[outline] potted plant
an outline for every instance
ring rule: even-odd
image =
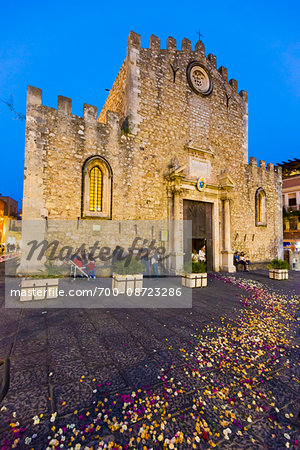
[[[133,257],[129,258],[125,258],[122,260],[118,261],[117,260],[113,266],[112,283],[112,290],[116,289],[119,294],[124,294],[130,291],[130,295],[134,294],[136,289],[142,289],[143,285],[143,266],[140,260]]]
[[[269,278],[274,279],[280,280],[284,280],[288,279],[288,271],[290,267],[288,262],[283,260],[273,259],[268,266],[269,272]]]
[[[207,274],[206,263],[197,261],[192,261],[186,263],[184,267],[184,272],[182,276],[182,285],[186,287],[192,288],[201,287],[207,287]]]

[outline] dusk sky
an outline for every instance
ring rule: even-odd
[[[138,1],[121,2],[85,1],[18,1],[1,3],[0,50],[0,101],[1,159],[0,193],[13,197],[21,203],[23,186],[25,122],[14,120],[14,115],[4,102],[13,95],[16,112],[26,114],[26,84],[43,89],[43,105],[57,108],[57,95],[69,97],[73,100],[72,113],[82,116],[83,103],[96,105],[99,113],[107,96],[105,89],[110,89],[126,54],[126,42],[130,29],[142,35],[142,47],[148,47],[150,34],[160,37],[163,49],[169,36],[176,38],[178,49],[184,36],[191,40],[193,48],[197,40],[197,29],[201,30],[207,53],[214,53],[217,57],[217,67],[222,65],[228,68],[228,79],[233,78],[238,81],[238,90],[247,90],[249,95],[249,155],[274,163],[300,156],[299,144],[300,58],[300,1],[199,1],[195,2],[161,1],[142,2]]]

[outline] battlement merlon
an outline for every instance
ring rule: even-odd
[[[237,93],[238,91],[238,84],[236,80],[235,79],[231,79],[230,78],[229,83],[234,91]]]
[[[120,124],[120,117],[117,112],[109,110],[107,110],[106,113],[106,124],[114,128],[120,129],[119,122]]]
[[[239,94],[245,102],[246,103],[248,103],[248,92],[244,90],[241,90],[239,93]]]
[[[27,85],[27,106],[41,106],[42,104],[42,90],[38,88]]]
[[[224,80],[227,81],[228,77],[228,72],[227,68],[223,67],[225,66],[220,66],[218,70]]]
[[[168,37],[167,42],[167,50],[170,52],[175,52],[177,50],[177,46],[176,39],[175,39],[172,37]]]
[[[130,31],[127,41],[127,48],[133,48],[140,49],[141,47],[141,36],[138,34],[132,31]]]
[[[83,115],[84,119],[91,120],[97,120],[97,107],[90,105],[85,103],[83,106]]]
[[[198,41],[197,42],[195,46],[195,54],[199,55],[200,57],[205,58],[205,47],[204,43],[200,40]]]
[[[149,48],[155,52],[157,52],[159,51],[161,47],[160,46],[160,38],[154,35],[151,35],[149,41]]]
[[[259,167],[265,170],[266,170],[266,162],[263,160],[259,160]]]
[[[191,53],[191,41],[189,39],[185,38],[182,39],[181,47],[181,51],[187,53]]]
[[[71,115],[72,113],[72,99],[60,95],[58,96],[57,105],[57,111],[61,112],[67,115]]]
[[[216,69],[217,65],[217,60],[216,56],[210,53],[207,57],[208,61],[210,61],[211,65]]]

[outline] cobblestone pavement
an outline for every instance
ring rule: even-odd
[[[232,275],[210,274],[207,288],[193,290],[193,309],[177,310],[173,309],[55,310],[28,310],[4,309],[4,283],[2,262],[0,284],[0,358],[10,358],[11,366],[10,389],[0,408],[0,449],[91,448],[142,448],[199,449],[213,447],[231,449],[269,449],[298,448],[300,399],[299,385],[300,377],[299,354],[300,337],[297,289],[299,294],[300,273],[290,271],[290,280],[281,282],[268,279],[266,270]]]

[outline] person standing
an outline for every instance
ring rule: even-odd
[[[139,255],[142,263],[144,267],[143,274],[147,276],[149,276],[149,251],[147,247],[143,244],[140,250],[139,251]]]
[[[96,277],[96,272],[95,261],[93,257],[89,256],[88,257],[88,264],[86,265],[88,272],[88,274],[91,279],[95,279]]]
[[[204,262],[205,264],[206,260],[206,248],[204,244],[199,251],[198,255],[198,259],[200,262]]]
[[[153,249],[150,254],[150,259],[151,267],[153,275],[157,278],[159,278],[159,273],[158,269],[159,261],[159,254],[156,249]]]

